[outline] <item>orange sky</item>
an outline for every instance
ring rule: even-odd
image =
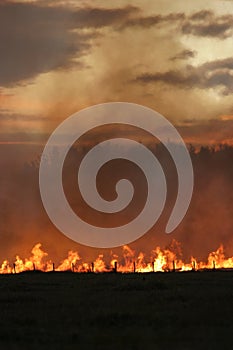
[[[108,101],[129,101],[152,107],[177,125],[186,125],[180,131],[187,142],[201,143],[232,142],[233,114],[232,92],[233,84],[232,33],[233,5],[232,1],[202,1],[188,2],[184,0],[132,1],[72,1],[5,1],[0,1],[0,40],[2,44],[1,51],[0,78],[0,117],[1,135],[9,135],[9,140],[14,140],[14,133],[26,132],[33,135],[37,133],[49,133],[65,118],[84,107]],[[199,139],[197,133],[197,125],[200,132]],[[202,125],[205,132],[203,136]]]

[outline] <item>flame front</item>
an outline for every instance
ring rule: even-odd
[[[56,267],[48,257],[48,253],[44,252],[41,247],[41,243],[36,244],[31,251],[31,257],[24,259],[20,258],[17,254],[13,265],[7,260],[3,261],[0,268],[0,274],[18,273],[27,271],[38,270],[45,272],[54,271],[66,271],[70,270],[74,272],[95,272],[97,273],[115,271],[123,273],[138,272],[142,273],[149,272],[183,271],[211,269],[233,268],[233,257],[226,258],[223,245],[209,254],[206,262],[200,261],[193,257],[191,257],[190,262],[184,262],[180,257],[180,253],[177,249],[181,245],[173,239],[170,249],[162,249],[158,246],[152,250],[148,260],[143,252],[141,252],[137,255],[135,253],[129,246],[123,246],[121,259],[116,254],[111,254],[112,258],[109,264],[105,262],[103,254],[101,254],[92,262],[84,262],[78,253],[79,252],[69,251],[66,259],[62,260],[60,264]]]

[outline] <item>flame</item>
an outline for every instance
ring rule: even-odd
[[[198,261],[195,257],[191,257],[190,262],[184,262],[181,258],[181,252],[180,245],[177,241],[173,240],[170,248],[162,249],[158,246],[152,250],[148,260],[143,252],[141,252],[137,255],[135,253],[129,246],[123,246],[122,251],[122,255],[120,258],[115,254],[111,253],[111,260],[109,264],[105,262],[103,253],[101,254],[92,262],[84,262],[78,253],[71,250],[68,252],[68,256],[56,267],[48,257],[48,253],[43,251],[41,243],[38,243],[33,247],[30,258],[21,259],[17,254],[13,265],[6,259],[3,261],[0,267],[0,274],[18,273],[27,271],[38,270],[45,272],[54,271],[92,272],[100,273],[105,272],[115,271],[123,273],[136,272],[142,273],[149,272],[183,271],[211,269],[220,269],[233,268],[233,257],[226,258],[223,245],[220,245],[218,249],[209,254],[206,262]]]

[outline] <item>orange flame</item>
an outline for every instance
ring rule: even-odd
[[[112,253],[112,258],[109,265],[105,262],[103,254],[101,254],[92,262],[83,262],[78,253],[79,252],[69,251],[67,258],[61,261],[61,262],[56,268],[52,262],[48,257],[48,253],[44,252],[41,247],[41,243],[36,244],[31,251],[32,256],[23,260],[17,255],[13,264],[6,260],[3,261],[0,267],[0,274],[18,273],[26,271],[39,270],[44,272],[53,271],[66,271],[70,270],[74,272],[98,272],[96,273],[115,271],[124,273],[131,272],[138,272],[142,273],[149,272],[183,271],[210,269],[233,268],[233,257],[227,258],[225,256],[223,245],[221,245],[217,250],[212,252],[208,255],[207,262],[198,261],[195,257],[191,257],[190,262],[185,262],[180,259],[179,243],[174,240],[173,241],[170,249],[161,249],[159,246],[152,250],[149,261],[146,259],[145,254],[141,251],[137,256],[135,253],[129,246],[123,246],[121,259],[116,255]]]

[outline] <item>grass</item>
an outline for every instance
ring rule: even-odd
[[[233,271],[212,271],[206,272],[133,274],[120,274],[108,273],[104,274],[46,273],[38,273],[34,272],[15,275],[0,275],[0,349],[82,349],[134,350],[159,349],[206,349],[233,349]]]

